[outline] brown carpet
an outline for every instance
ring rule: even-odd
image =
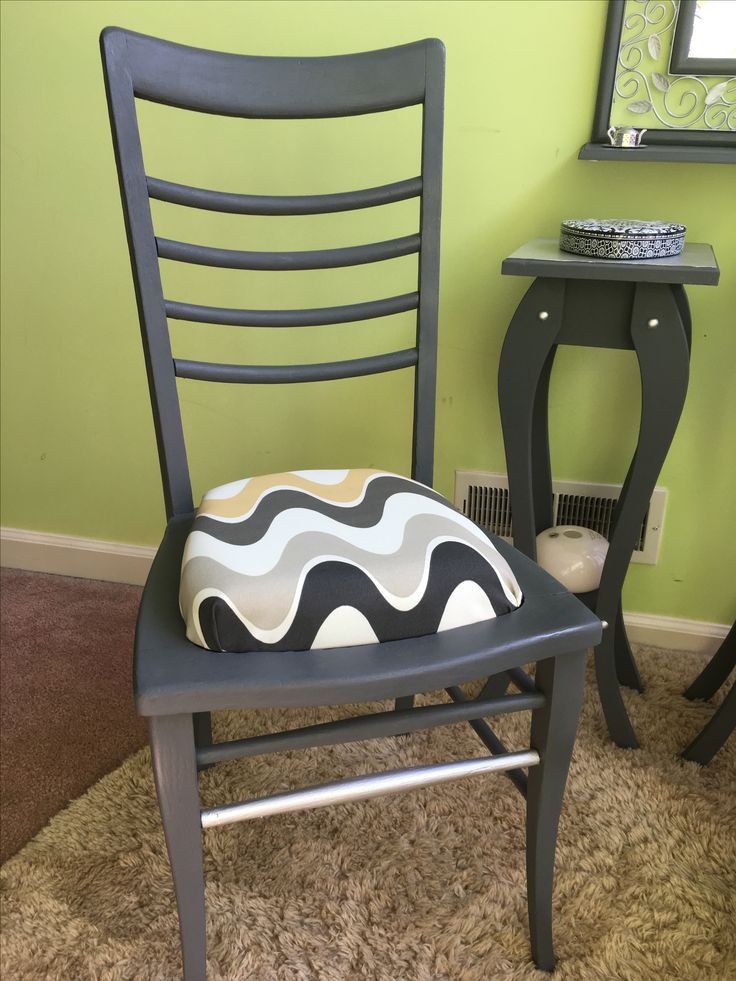
[[[0,643],[0,711],[2,722],[0,749],[0,854],[3,861],[32,837],[58,811],[145,743],[145,726],[135,713],[131,692],[132,643],[140,591],[138,587],[5,569],[1,570],[2,632]]]
[[[211,981],[482,981],[546,977],[529,963],[525,901],[522,800],[504,777],[485,777],[394,797],[268,819],[207,832],[205,857]],[[686,702],[679,694],[703,663],[700,657],[644,650],[639,658],[648,691],[644,696],[626,696],[645,748],[637,752],[614,749],[604,733],[593,685],[589,684],[561,827],[555,905],[559,981],[645,981],[726,979],[736,977],[736,745],[729,743],[705,770],[676,756],[709,716],[713,706]],[[178,942],[172,889],[146,751],[134,755],[60,815],[3,868],[3,981],[94,979],[106,981],[178,978]],[[205,804],[241,799],[349,774],[481,753],[481,746],[466,726],[409,736],[222,765],[201,776]],[[222,713],[216,717],[217,736],[230,738],[285,725],[285,714],[271,711],[250,714]],[[506,717],[497,727],[513,748],[525,741],[525,719]],[[288,717],[303,725],[327,714],[304,710]]]

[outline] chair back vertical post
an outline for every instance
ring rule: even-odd
[[[124,218],[129,250],[159,457],[167,519],[191,511],[193,507],[192,493],[171,347],[142,151],[135,106],[133,83],[127,64],[125,32],[114,31],[104,32],[101,39],[106,90]]]
[[[433,485],[439,290],[441,199],[445,69],[444,48],[438,44],[427,48],[427,67],[425,95],[423,108],[422,161],[423,192],[421,200],[420,223],[421,247],[419,265],[419,308],[417,322],[417,339],[418,359],[415,380],[412,477],[429,486]]]

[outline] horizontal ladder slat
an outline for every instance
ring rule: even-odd
[[[436,62],[442,51],[441,41],[429,39],[382,50],[347,55],[320,57],[276,57],[250,56],[205,50],[165,41],[117,28],[107,28],[103,42],[109,46],[115,35],[123,35],[126,73],[130,76],[136,97],[171,106],[235,117],[275,119],[329,118],[390,110],[421,103],[425,94],[429,61]]]
[[[253,366],[249,365],[223,364],[174,359],[175,375],[181,378],[229,383],[270,384],[324,381],[375,374],[411,367],[417,364],[418,355],[416,348],[387,354],[343,361],[304,365]]]
[[[339,268],[365,264],[418,253],[420,249],[420,234],[416,234],[381,242],[343,248],[297,252],[255,252],[215,248],[156,237],[157,250],[160,258],[215,267],[248,270],[273,271],[288,271]]]
[[[201,824],[204,829],[277,814],[367,799],[386,794],[420,788],[461,778],[537,765],[540,760],[538,752],[532,749],[506,755],[409,768],[347,779],[248,801],[201,810]]]
[[[540,692],[535,694],[512,695],[460,704],[456,703],[434,705],[398,711],[394,710],[345,719],[274,733],[200,747],[197,751],[197,764],[204,766],[223,761],[277,752],[394,736],[437,726],[453,724],[488,715],[499,715],[541,708],[545,703],[545,696]]]
[[[164,300],[167,317],[178,320],[235,326],[270,327],[300,327],[347,323],[377,318],[417,309],[419,302],[419,294],[415,292],[361,303],[331,307],[299,310],[246,310],[204,306],[169,300]]]
[[[352,191],[317,195],[283,196],[252,195],[218,191],[179,184],[151,177],[146,177],[150,198],[189,207],[233,214],[279,216],[312,215],[342,212],[389,204],[417,197],[422,194],[422,177],[417,177],[376,187]]]

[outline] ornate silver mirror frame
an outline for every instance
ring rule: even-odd
[[[690,67],[700,66],[704,60],[695,61],[688,56],[697,0],[610,0],[609,4],[592,137],[579,153],[579,159],[612,160],[657,160],[693,162],[736,163],[736,76],[721,77],[723,69],[736,72],[731,59],[708,59],[700,73],[690,72]],[[647,128],[642,145],[633,149],[611,146],[608,134],[610,125]],[[675,70],[685,65],[689,72],[682,74]]]

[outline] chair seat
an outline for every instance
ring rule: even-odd
[[[186,639],[184,624],[177,605],[183,551],[194,520],[194,513],[176,516],[169,521],[143,591],[135,639],[134,685],[137,710],[145,716],[227,709],[310,706],[390,699],[482,678],[539,659],[562,655],[599,644],[601,635],[601,622],[576,598],[537,565],[502,540],[492,537],[493,544],[512,567],[525,599],[513,614],[426,636],[383,643],[305,652],[252,652],[246,656],[205,651]]]
[[[482,530],[428,486],[392,473],[372,469],[294,471],[253,477],[212,489],[204,495],[184,549],[180,587],[180,608],[186,622],[188,640],[208,650],[231,652],[316,650],[379,643],[436,633],[491,619],[515,611],[522,602],[521,589],[509,565]]]

